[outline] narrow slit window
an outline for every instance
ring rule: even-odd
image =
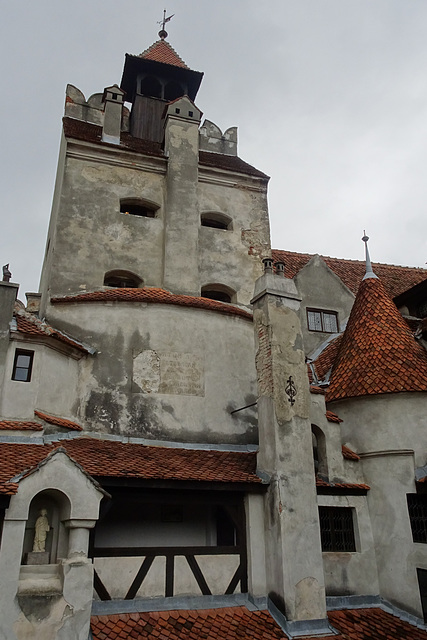
[[[31,382],[31,377],[33,362],[34,352],[30,351],[17,349],[15,353],[12,376],[12,380],[24,382]]]

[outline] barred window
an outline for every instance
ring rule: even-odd
[[[338,319],[336,311],[327,311],[316,309],[307,309],[307,319],[308,329],[311,331],[315,331],[327,333],[334,333],[338,332]]]
[[[427,543],[427,494],[407,494],[408,509],[412,532],[413,540],[414,542]]]
[[[327,552],[331,551],[346,552],[352,552],[356,551],[353,521],[353,509],[345,507],[319,507],[319,513],[322,547],[322,551]]]

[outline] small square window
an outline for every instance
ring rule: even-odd
[[[175,112],[176,114],[180,114],[180,108],[175,108]]]
[[[307,322],[309,331],[314,331],[328,333],[338,333],[338,314],[334,311],[327,311],[316,309],[307,309]]]
[[[353,521],[353,509],[346,507],[319,507],[319,514],[322,549],[323,552],[352,552],[356,551]]]
[[[189,117],[193,117],[193,111],[189,111],[188,113]]]
[[[15,353],[12,376],[12,380],[25,382],[29,382],[31,379],[31,375],[33,362],[34,352],[30,351],[17,349]]]

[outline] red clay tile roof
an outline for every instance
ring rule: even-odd
[[[311,363],[309,368],[313,367],[318,380],[323,381],[335,362],[342,339],[342,333],[336,337],[336,338],[329,342],[323,350],[313,362]]]
[[[326,390],[325,389],[318,386],[312,385],[310,387],[310,393],[315,394],[319,394],[324,395],[326,394]]]
[[[69,420],[49,415],[42,412],[36,409],[34,412],[36,416],[37,416],[46,422],[57,426],[64,427],[69,429],[78,431],[82,431],[82,427],[78,424]]]
[[[245,606],[205,610],[178,610],[154,612],[112,614],[100,616],[92,616],[91,627],[94,640],[118,640],[132,638],[143,640],[151,640],[155,638],[162,640],[238,640],[288,640],[288,636],[283,632],[267,611],[249,611]],[[304,636],[304,640],[427,640],[427,632],[414,626],[379,608],[363,608],[332,611],[328,612],[329,623],[338,631],[338,635],[323,637]]]
[[[334,423],[339,423],[343,422],[343,420],[339,418],[337,414],[336,414],[331,411],[327,410],[325,415],[326,415],[327,420]]]
[[[66,335],[66,334],[54,328],[38,318],[27,312],[22,310],[20,310],[13,313],[17,323],[17,331],[27,336],[50,337],[70,346],[85,354],[90,353],[89,349],[79,342]]]
[[[255,177],[259,177],[268,180],[269,176],[247,163],[237,156],[233,156],[205,151],[199,151],[199,160],[201,165],[247,174]]]
[[[336,489],[344,490],[344,494],[346,489],[351,489],[370,490],[370,486],[366,484],[362,483],[333,482],[329,482],[318,477],[316,477],[316,487],[324,487]]]
[[[122,477],[159,480],[172,480],[231,483],[261,483],[260,478],[256,474],[256,453],[187,449],[152,446],[91,438],[77,438],[70,440],[62,440],[48,445],[0,443],[0,494],[8,487],[8,482],[17,475],[32,468],[45,459],[47,455],[57,447],[65,448],[70,457],[80,464],[89,475],[100,477]]]
[[[64,133],[66,137],[103,145],[112,146],[110,143],[106,143],[101,141],[102,133],[102,126],[68,117],[64,117],[63,120]],[[148,155],[163,157],[164,155],[162,151],[160,143],[155,142],[134,137],[127,132],[121,132],[120,139],[120,145],[113,145],[118,149],[128,150]]]
[[[350,460],[355,461],[359,461],[360,457],[353,451],[348,447],[346,445],[342,445],[342,454],[344,458]]]
[[[288,638],[267,611],[256,611],[250,612],[245,606],[202,610],[184,610],[93,616],[91,620],[91,628],[94,640],[118,640],[123,638],[171,640],[195,640],[199,639],[210,640],[279,640]]]
[[[161,289],[152,287],[145,287],[143,288],[125,288],[111,289],[88,293],[84,293],[73,296],[58,297],[50,299],[52,303],[79,303],[112,301],[119,302],[138,302],[164,304],[189,307],[220,312],[221,313],[235,315],[252,320],[252,313],[229,304],[213,300],[207,298],[184,295],[177,295]]]
[[[406,291],[427,278],[427,269],[384,264],[380,263],[372,263],[373,271],[381,279],[388,294],[394,297]],[[367,269],[364,261],[351,260],[324,256],[320,256],[330,268],[355,295]],[[273,250],[273,260],[284,262],[285,266],[285,277],[292,278],[307,264],[314,254],[299,253],[280,250]]]
[[[164,40],[159,40],[154,43],[147,49],[138,56],[139,57],[146,59],[187,69],[189,68],[180,57],[169,43]]]
[[[0,420],[0,430],[13,430],[11,431],[20,430],[27,430],[38,431],[43,430],[43,427],[40,423],[32,421],[7,420],[6,420]]]
[[[408,391],[427,391],[427,353],[423,347],[417,343],[404,320],[387,294],[379,278],[368,278],[362,282],[355,300],[332,372],[326,398],[327,402],[345,398]]]

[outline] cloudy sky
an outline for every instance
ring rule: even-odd
[[[271,176],[269,197],[273,247],[357,259],[363,257],[362,232],[366,228],[373,260],[424,267],[427,260],[427,0],[265,0],[167,0],[167,14],[176,13],[168,27],[170,43],[192,69],[206,72],[196,101],[206,117],[225,129],[236,124],[239,128],[239,155]],[[154,0],[14,0],[0,4],[0,66],[2,82],[1,116],[0,263],[10,262],[14,281],[21,283],[20,298],[27,291],[37,291],[54,183],[66,83],[75,84],[87,97],[120,80],[125,53],[138,54],[156,40],[164,4]]]

